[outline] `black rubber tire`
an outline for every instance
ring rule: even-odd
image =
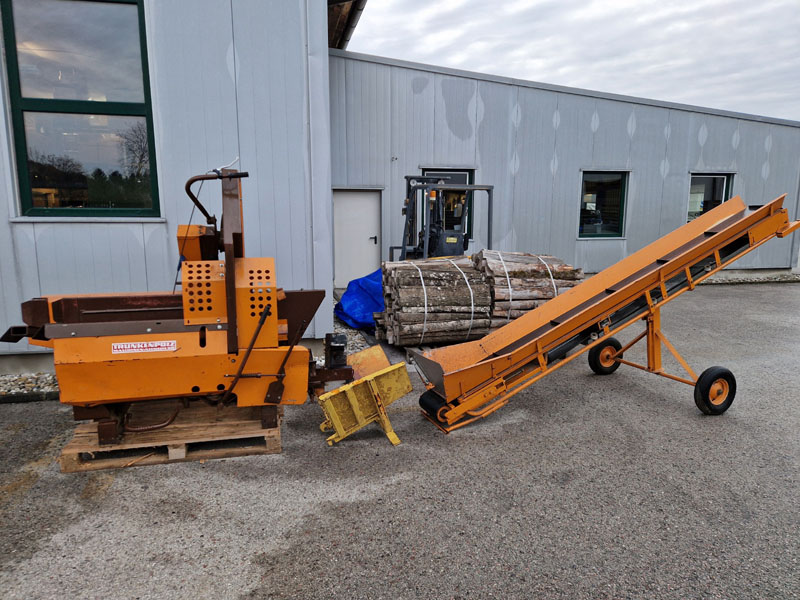
[[[736,391],[736,380],[731,371],[723,367],[715,366],[707,369],[700,375],[695,385],[694,394],[695,403],[700,411],[707,415],[721,415],[729,409],[735,397]],[[721,400],[717,399],[722,391],[726,396]]]
[[[615,338],[609,337],[591,349],[588,353],[588,360],[590,368],[598,375],[608,375],[619,369],[620,363],[615,361],[613,363],[604,365],[601,356],[603,351],[611,347],[618,352],[622,347],[621,343]],[[623,358],[621,353],[618,358]]]

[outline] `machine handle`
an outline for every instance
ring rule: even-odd
[[[377,245],[378,243],[377,238],[378,240],[378,236],[376,234],[375,236],[371,236],[367,239],[373,240],[374,244]]]
[[[235,172],[224,174],[220,171],[216,170],[214,172],[195,176],[188,179],[185,185],[185,192],[204,216],[208,224],[216,226],[216,217],[209,214],[208,212],[191,190],[191,186],[198,181],[221,179],[232,179],[245,178],[249,176],[249,172]]]

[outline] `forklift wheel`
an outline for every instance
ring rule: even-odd
[[[590,368],[598,375],[608,375],[617,370],[620,365],[614,358],[622,358],[622,354],[615,355],[622,347],[620,343],[616,338],[610,337],[605,340],[591,349],[588,354],[588,360]]]
[[[700,375],[695,385],[694,398],[697,406],[705,415],[719,415],[725,412],[731,405],[734,399],[736,391],[736,380],[731,371],[723,367],[715,366],[707,369]]]

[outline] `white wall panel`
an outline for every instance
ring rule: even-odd
[[[503,200],[509,204],[503,210],[495,211],[492,236],[493,245],[497,247],[518,247],[517,227],[515,225],[515,212],[513,188],[514,180],[513,168],[516,139],[520,116],[516,108],[518,103],[518,87],[507,86],[478,82],[478,122],[476,139],[477,157],[476,183],[494,185],[495,198]],[[474,240],[472,248],[478,250],[487,246],[488,239],[486,193],[479,192],[474,194],[475,199]]]
[[[434,78],[435,91],[434,116],[434,161],[436,165],[469,166],[475,165],[477,160],[475,143],[477,123],[477,81],[469,79],[436,74]]]
[[[177,240],[168,229],[165,224],[157,223],[142,223],[142,237],[144,245],[144,250],[147,286],[148,291],[171,291],[173,286],[177,269],[177,262],[172,262],[171,258],[172,252],[171,247],[174,246],[177,250]]]
[[[146,0],[145,15],[161,219],[77,220],[17,219],[17,202],[8,119],[3,118],[0,134],[0,185],[5,192],[8,218],[0,218],[0,329],[19,322],[19,302],[43,293],[94,293],[172,289],[178,255],[175,237],[178,224],[188,222],[193,206],[182,188],[189,177],[240,159],[240,168],[252,174],[243,184],[246,252],[251,256],[275,256],[280,284],[287,288],[323,288],[329,293],[309,334],[321,335],[332,330],[332,267],[330,233],[330,149],[326,5],[312,0]],[[221,215],[219,182],[206,182],[199,197],[212,214]],[[0,352],[18,352],[26,348],[2,344]],[[195,210],[193,222],[201,225],[204,219]],[[373,109],[382,109],[384,97]]]
[[[517,236],[517,247],[522,250],[537,253],[546,253],[550,247],[553,204],[555,142],[557,130],[560,126],[560,115],[557,104],[558,96],[552,93],[528,88],[519,88],[518,99],[519,112],[514,118],[519,120],[515,142],[515,154],[512,160],[511,169],[514,174],[513,194],[514,220]],[[501,203],[506,200],[499,195],[494,202]]]
[[[626,211],[626,233],[627,243],[626,250],[630,252],[640,249],[660,236],[660,216],[663,204],[680,203],[680,197],[666,198],[664,194],[664,184],[667,173],[664,171],[667,148],[667,143],[663,133],[669,119],[669,110],[647,106],[635,106],[626,124],[626,132],[630,137],[630,148],[628,162],[630,173]]]
[[[183,190],[184,183],[189,177],[229,163],[240,153],[237,126],[237,107],[233,71],[234,59],[231,5],[230,0],[179,0],[164,2],[149,0],[145,7],[152,103],[153,107],[161,212],[168,222],[167,235],[175,236],[178,224],[188,222],[193,206]],[[212,214],[220,214],[220,183],[210,182],[203,186],[200,198]],[[177,246],[169,244],[171,263],[178,264]],[[193,223],[203,223],[203,217],[195,210]]]
[[[388,259],[388,245],[400,245],[404,221],[401,210],[405,195],[405,176],[418,173],[421,165],[433,164],[435,130],[434,123],[435,81],[432,74],[421,71],[402,69],[391,69],[390,155],[389,159],[390,167],[388,179],[379,182],[385,189],[382,195],[382,217],[384,240],[381,258]]]
[[[332,50],[330,75],[333,166],[333,181],[339,187],[384,186],[384,239],[398,245],[402,232],[403,175],[419,173],[419,167],[476,167],[476,182],[495,185],[494,247],[504,250],[521,250],[555,254],[589,271],[600,270],[686,222],[691,172],[735,172],[735,190],[751,203],[761,203],[786,190],[790,195],[786,203],[793,211],[800,200],[800,127],[793,124],[711,110],[535,83]],[[577,239],[582,170],[629,170],[625,239]],[[790,249],[792,241],[770,242],[735,266],[783,268],[798,262]],[[388,102],[375,74],[390,69],[391,93]],[[476,209],[478,239],[471,249],[482,246],[485,217],[479,204]],[[388,118],[375,121],[368,112],[384,101],[389,109]],[[375,180],[384,175],[387,161],[393,165],[385,179]],[[365,137],[377,142],[366,152]],[[794,235],[795,255],[800,244]],[[390,149],[384,153],[387,135]]]
[[[557,105],[559,126],[556,132],[555,148],[550,163],[554,183],[550,224],[551,228],[550,244],[547,252],[574,264],[577,260],[576,247],[579,225],[579,215],[582,186],[582,169],[591,168],[593,135],[593,118],[595,114],[595,99],[581,96],[558,94]]]
[[[598,99],[595,104],[589,127],[592,132],[592,143],[591,165],[584,165],[593,169],[608,170],[623,170],[628,166],[631,142],[636,130],[636,124],[635,105]]]

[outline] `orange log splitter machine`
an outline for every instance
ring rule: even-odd
[[[0,339],[14,343],[27,336],[32,344],[52,348],[61,402],[73,406],[76,420],[96,419],[100,445],[119,443],[124,433],[167,427],[189,401],[204,401],[214,405],[260,406],[263,427],[276,427],[279,405],[303,404],[309,396],[320,396],[327,381],[353,381],[353,368],[347,364],[344,341],[328,335],[325,366],[318,368],[309,350],[298,344],[324,296],[323,290],[285,291],[277,286],[274,259],[244,257],[241,180],[247,173],[226,169],[188,179],[186,192],[206,219],[207,225],[181,225],[178,229],[178,246],[181,256],[181,293],[155,293],[62,296],[55,295],[32,299],[22,304],[23,326],[11,327]],[[175,413],[166,422],[138,426],[129,420],[130,405],[163,399],[179,399]],[[190,189],[193,184],[207,180],[222,180],[222,220],[220,227]],[[404,381],[401,386],[382,383],[380,407],[409,391]],[[372,419],[388,429],[384,412]],[[398,371],[408,379],[404,364]],[[364,418],[357,423],[359,427],[371,421]]]

